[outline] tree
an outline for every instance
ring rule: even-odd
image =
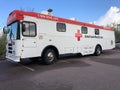
[[[5,58],[6,48],[6,35],[4,33],[1,38],[0,36],[0,59],[1,59]]]
[[[116,41],[120,41],[120,31],[116,31],[115,29],[115,39]]]
[[[115,39],[116,41],[120,41],[120,24],[113,23],[109,25],[106,26],[109,27],[110,27],[114,29],[115,31]]]

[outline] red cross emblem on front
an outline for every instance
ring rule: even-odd
[[[81,35],[80,30],[77,30],[77,33],[75,33],[75,37],[77,38],[77,41],[80,41],[81,36],[82,38],[82,33]]]

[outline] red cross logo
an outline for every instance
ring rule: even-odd
[[[81,35],[80,30],[77,30],[77,33],[75,33],[75,37],[76,37],[79,42],[81,37],[82,37],[82,33]]]

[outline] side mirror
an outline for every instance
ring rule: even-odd
[[[8,34],[10,31],[8,27],[6,25],[3,29],[3,33],[6,34]]]

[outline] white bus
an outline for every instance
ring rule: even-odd
[[[7,35],[6,54],[6,58],[18,62],[22,59],[28,58],[35,59],[39,57],[42,57],[43,62],[46,64],[51,64],[56,61],[60,54],[74,54],[79,53],[83,55],[93,54],[97,55],[97,56],[101,54],[103,50],[113,49],[115,46],[114,30],[110,28],[108,28],[101,26],[96,25],[77,21],[73,19],[68,19],[52,16],[49,11],[48,14],[39,13],[33,12],[28,12],[20,10],[14,10],[14,11],[10,13],[7,22],[7,26],[3,29],[4,31]]]

